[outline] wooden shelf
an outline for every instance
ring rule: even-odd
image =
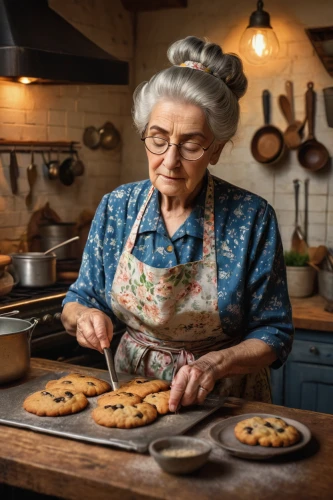
[[[121,0],[124,8],[132,12],[148,11],[152,11],[171,8],[187,8],[187,0]]]

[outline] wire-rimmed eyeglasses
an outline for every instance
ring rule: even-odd
[[[145,142],[145,147],[152,153],[158,155],[162,155],[167,151],[169,147],[173,145],[177,147],[181,157],[189,161],[195,161],[201,158],[205,152],[209,149],[214,142],[215,138],[213,140],[210,145],[206,148],[197,143],[191,141],[187,141],[182,143],[177,144],[173,143],[169,143],[166,139],[154,136],[150,136],[146,137],[142,137],[141,140]]]

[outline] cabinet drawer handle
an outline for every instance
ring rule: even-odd
[[[318,355],[319,353],[319,351],[317,347],[313,346],[312,345],[309,349],[309,351],[310,353]]]

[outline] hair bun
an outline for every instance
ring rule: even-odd
[[[247,87],[247,79],[243,71],[242,61],[237,55],[228,53],[224,54],[220,46],[216,44],[208,42],[194,36],[189,36],[184,39],[177,41],[170,46],[167,53],[170,63],[174,65],[179,65],[186,61],[190,61],[199,62],[210,69],[214,75],[222,80],[238,99],[245,94]]]

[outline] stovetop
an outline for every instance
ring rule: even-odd
[[[66,295],[69,285],[62,282],[57,282],[49,287],[40,287],[32,288],[17,286],[8,294],[0,297],[0,311],[8,311],[14,308],[30,305],[31,306],[42,305],[51,301],[55,301],[56,300],[61,302],[62,298]]]

